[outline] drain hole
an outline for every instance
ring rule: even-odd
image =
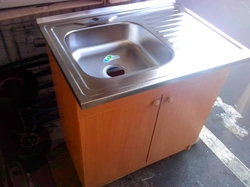
[[[125,74],[124,68],[123,70],[121,67],[113,66],[111,67],[106,70],[107,74],[111,77],[115,77],[118,76]]]

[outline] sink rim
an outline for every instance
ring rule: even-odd
[[[80,68],[78,64],[73,58],[70,51],[67,46],[65,42],[65,36],[73,32],[93,28],[111,25],[123,23],[130,23],[138,25],[142,27],[159,39],[160,42],[162,43],[161,39],[151,31],[143,26],[137,23],[133,15],[133,21],[126,18],[116,20],[111,23],[105,24],[96,25],[92,27],[85,28],[82,24],[73,24],[77,21],[70,21],[61,23],[51,24],[47,24],[45,25],[47,32],[50,32],[50,36],[55,38],[55,42],[59,44],[62,48],[56,49],[64,52],[60,52],[60,59],[67,59],[67,63],[63,63],[63,66],[65,66],[65,71],[68,71],[71,78],[73,78],[73,83],[76,84],[77,88],[80,92],[79,91],[80,96],[78,97],[86,96],[91,98],[98,97],[98,95],[103,95],[104,92],[106,96],[110,92],[109,89],[115,90],[114,89],[118,90],[122,89],[118,85],[122,83],[127,81],[123,80],[132,77],[138,81],[129,83],[130,84],[136,84],[139,82],[143,82],[151,80],[152,74],[147,72],[153,72],[158,69],[165,66],[156,66],[148,68],[147,71],[143,70],[120,76],[110,78],[106,80],[105,84],[100,83],[101,78],[91,76],[80,70]],[[173,48],[166,42],[166,46],[172,54],[172,59],[166,65],[170,64],[174,57],[175,56]],[[79,19],[84,23],[85,19]],[[129,85],[120,85],[126,87]],[[109,17],[113,17],[112,13]],[[88,83],[87,84],[86,79],[88,79]],[[87,20],[91,20],[88,17]],[[153,79],[155,78],[154,74]]]
[[[175,0],[156,0],[154,1],[142,2],[126,5],[119,5],[117,6],[83,11],[81,14],[75,13],[66,14],[61,16],[54,16],[46,18],[42,18],[37,21],[43,33],[48,40],[47,41],[58,61],[59,58],[60,66],[75,95],[78,102],[82,109],[123,97],[137,93],[154,86],[161,78],[166,76],[166,74],[171,75],[172,72],[163,67],[165,67],[172,63],[175,58],[175,48],[168,40],[164,40],[160,34],[153,30],[147,27],[147,23],[139,18],[137,14],[141,12],[149,12],[150,15],[152,10],[153,11],[160,9],[169,9],[170,7],[175,9]],[[107,79],[107,83],[105,89],[95,89],[89,88],[84,79],[84,74],[79,72],[77,69],[77,63],[76,63],[70,59],[69,52],[64,42],[60,42],[59,38],[63,38],[68,33],[80,28],[84,29],[82,23],[86,24],[95,17],[99,17],[101,21],[106,20],[113,19],[114,16],[117,17],[112,23],[119,22],[129,22],[141,25],[150,32],[162,42],[166,44],[172,52],[173,59],[168,63],[166,65],[153,67],[140,73],[131,73],[131,76],[122,76],[114,77],[111,79]],[[79,23],[74,25],[73,29],[67,31],[65,26],[71,23]],[[63,34],[55,34],[55,30],[59,28],[66,32]],[[92,80],[98,82],[98,78],[92,77]],[[164,69],[164,74],[162,74],[162,69]],[[64,62],[66,58],[67,63]]]
[[[139,42],[138,45],[131,39],[126,39],[134,45],[132,46],[138,46],[144,55],[147,55],[148,59],[154,65],[137,70],[129,72],[129,71],[125,74],[119,76],[121,76],[126,77],[135,75],[136,74],[155,69],[166,65],[171,62],[174,58],[175,54],[173,50],[167,45],[160,40],[159,38],[155,37],[155,35],[142,25],[134,22],[126,21],[117,21],[119,22],[115,22],[106,24],[102,24],[89,27],[86,27],[68,31],[65,35],[63,39],[61,39],[62,44],[65,46],[70,55],[71,60],[76,61],[77,67],[86,74],[90,77],[100,78],[105,79],[116,78],[114,77],[106,76],[100,77],[94,76],[88,73],[80,66],[78,61],[74,57],[74,53],[75,53],[79,50],[83,50],[87,48],[93,46],[82,47],[76,48],[71,50],[69,44],[70,46],[70,41],[67,41],[70,36],[72,35],[90,30],[91,31],[92,29],[97,30],[94,32],[98,32],[98,29],[109,29],[109,27],[120,27],[118,26],[136,27],[143,31],[155,41],[162,46],[158,46],[164,48],[167,53],[166,56],[167,60],[163,62],[153,62],[153,59],[150,59],[151,57],[149,57],[154,53],[151,51],[146,51],[141,45],[142,41]],[[121,63],[123,64],[111,64],[111,65],[124,67],[124,69],[127,69],[125,63]],[[109,64],[107,63],[104,68],[99,68],[105,70]],[[114,42],[118,42],[121,40],[114,40]],[[98,45],[98,46],[102,45],[106,45],[104,44],[106,43]],[[150,56],[148,56],[147,52],[148,52]]]

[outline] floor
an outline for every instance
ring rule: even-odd
[[[206,122],[205,127],[200,135],[200,140],[188,151],[184,151],[149,166],[124,177],[105,186],[108,187],[183,187],[202,187],[227,186],[237,187],[246,186],[250,187],[250,116],[250,63],[235,66],[232,70]],[[192,10],[250,49],[250,0],[219,0],[211,2],[211,0],[179,0],[180,3]],[[77,177],[64,143],[60,145],[49,153],[47,157],[49,164],[43,163],[41,168],[32,173],[32,183],[28,186],[54,187],[81,186]]]

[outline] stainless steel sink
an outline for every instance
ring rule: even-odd
[[[69,14],[62,16],[55,16],[52,18],[42,18],[38,21],[41,29],[47,40],[58,62],[60,67],[80,104],[83,108],[96,105],[105,102],[126,96],[143,89],[147,83],[154,85],[152,81],[157,80],[169,72],[167,67],[175,57],[175,53],[173,47],[161,31],[168,31],[168,26],[171,26],[170,32],[173,32],[173,28],[178,26],[179,20],[182,16],[178,7],[173,6],[174,0],[156,0],[156,1],[111,7]],[[101,99],[97,102],[100,97]]]
[[[71,32],[65,37],[65,42],[73,57],[80,67],[82,71],[91,76],[98,78],[109,78],[117,76],[127,75],[134,72],[138,72],[149,68],[163,65],[168,63],[172,59],[173,55],[172,51],[149,31],[137,24],[125,22],[125,23],[110,24],[92,27]]]
[[[194,74],[202,72],[249,58],[250,51],[190,11],[181,6],[173,0],[154,0],[125,5],[115,6],[77,12],[45,18],[41,18],[37,21],[68,83],[76,97],[82,109],[99,105],[117,99],[148,90],[167,84],[172,81],[183,79]]]

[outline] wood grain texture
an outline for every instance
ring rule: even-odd
[[[48,52],[52,74],[53,81],[57,100],[60,115],[60,119],[63,131],[64,138],[68,149],[77,172],[82,184],[84,184],[83,159],[82,150],[81,151],[82,144],[80,132],[80,126],[78,118],[78,114],[81,109],[76,101],[74,96],[63,75],[53,55],[49,49]]]
[[[186,149],[190,145],[194,144],[205,122],[216,99],[229,73],[230,69],[228,68],[198,76],[188,80],[175,84],[171,91],[167,90],[164,94],[157,121],[149,153],[148,164],[158,161],[171,155]],[[175,98],[170,103],[169,98]]]
[[[146,166],[146,160],[159,106],[152,105],[155,100],[161,99],[161,94],[154,90],[114,101],[106,104],[83,111],[83,115],[80,121],[81,127],[81,135],[83,148],[85,179],[86,186],[99,186],[105,184],[145,166]]]
[[[166,85],[162,87],[123,98],[94,107],[82,111],[75,98],[53,56],[49,50],[49,55],[52,72],[62,125],[66,143],[73,162],[83,186],[88,187],[95,187],[103,185],[139,169],[152,163],[188,148],[195,142],[206,119],[228,75],[230,68],[198,75],[188,79]],[[154,101],[160,100],[160,105],[155,106]]]
[[[62,124],[65,140],[82,185],[87,187],[98,186],[105,184],[145,166],[146,166],[146,160],[151,139],[159,107],[153,105],[155,100],[160,100],[162,95],[158,90],[153,90],[121,99],[85,110],[81,110],[78,105],[67,83],[55,61],[51,53],[49,55],[55,88]]]

